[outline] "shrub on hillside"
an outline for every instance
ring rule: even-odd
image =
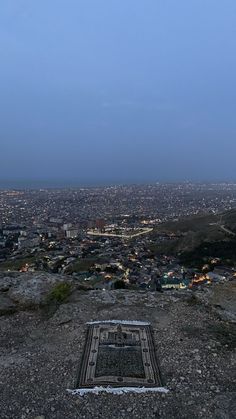
[[[67,283],[59,283],[53,287],[48,295],[47,300],[48,303],[53,302],[57,303],[61,303],[65,301],[67,299],[71,292],[71,284]]]

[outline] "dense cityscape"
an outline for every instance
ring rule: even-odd
[[[217,183],[196,184],[192,183],[170,184],[158,184],[151,185],[139,185],[61,189],[17,190],[0,190],[0,270],[26,272],[42,271],[72,275],[86,288],[109,289],[116,287],[132,287],[156,289],[183,288],[232,276],[234,271],[222,266],[203,276],[201,269],[189,269],[181,264],[177,256],[163,250],[157,254],[154,250],[159,243],[175,240],[178,235],[175,231],[163,232],[161,226],[169,222],[178,223],[180,219],[200,216],[221,214],[236,207],[236,184]]]
[[[235,45],[236,1],[198,0],[141,1],[27,0],[0,0],[0,108],[1,130],[0,205],[0,419],[235,419],[236,415],[236,211],[235,132],[236,62]]]

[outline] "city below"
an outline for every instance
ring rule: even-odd
[[[235,261],[231,254],[225,255],[227,245],[231,250],[235,243],[234,210],[236,206],[236,183],[160,183],[152,185],[137,185],[97,187],[85,187],[62,189],[0,189],[0,271],[36,272],[40,271],[71,276],[85,289],[114,289],[118,288],[159,290],[191,288],[231,279],[236,276]],[[201,247],[204,242],[209,247],[205,255]],[[212,252],[212,242],[215,250]]]

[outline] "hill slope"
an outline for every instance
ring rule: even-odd
[[[97,291],[83,292],[76,289],[55,311],[44,313],[44,309],[19,311],[14,314],[0,317],[1,336],[0,345],[1,383],[1,418],[46,419],[82,418],[87,419],[115,419],[160,418],[164,419],[189,418],[233,418],[235,413],[235,379],[233,365],[234,360],[235,334],[232,324],[221,320],[213,305],[223,304],[221,295],[232,296],[232,289],[214,294],[214,287],[194,295],[191,291],[161,294],[157,293],[120,290],[114,291]],[[101,394],[97,396],[93,394],[82,397],[70,395],[66,388],[73,388],[81,361],[86,329],[86,322],[93,320],[111,320],[111,319],[151,321],[154,331],[154,337],[161,370],[165,386],[170,390],[168,394],[155,393],[118,395]],[[51,284],[58,280],[58,276],[46,276]],[[227,305],[222,305],[222,312],[230,309]]]
[[[186,218],[178,221],[165,223],[157,227],[152,237],[156,237],[158,242],[158,235],[165,234],[171,236],[171,240],[169,239],[157,244],[154,250],[160,253],[179,255],[185,254],[184,259],[188,260],[192,259],[193,263],[196,259],[202,261],[205,256],[222,257],[225,263],[233,264],[236,263],[236,237],[235,233],[236,229],[236,210],[232,210],[219,215],[204,215]]]

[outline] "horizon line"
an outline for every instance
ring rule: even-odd
[[[205,179],[199,180],[193,179],[161,180],[151,180],[139,181],[135,180],[119,181],[98,181],[100,182],[92,181],[66,180],[45,180],[36,179],[32,180],[0,180],[0,190],[9,189],[62,189],[69,188],[67,189],[80,188],[104,187],[125,186],[143,186],[148,185],[152,186],[160,184],[199,184],[229,184],[236,184],[236,180],[228,179]]]

